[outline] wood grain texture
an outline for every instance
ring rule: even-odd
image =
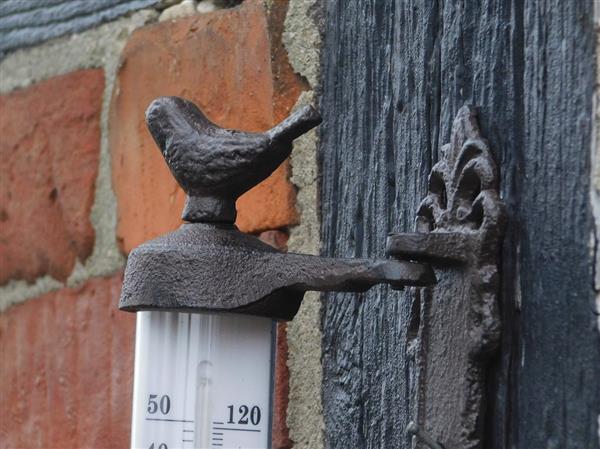
[[[325,1],[321,138],[323,253],[330,256],[383,256],[386,233],[412,231],[415,208],[425,193],[427,174],[437,159],[440,143],[448,141],[453,117],[462,105],[469,102],[479,107],[479,122],[501,170],[501,193],[508,210],[509,222],[503,250],[501,306],[503,321],[502,347],[490,370],[485,448],[598,448],[597,419],[600,409],[600,342],[593,312],[592,220],[588,194],[589,186],[594,53],[593,2],[529,1],[433,2],[364,0],[359,2]],[[355,448],[410,447],[403,431],[410,417],[412,365],[406,354],[408,318],[412,293],[396,293],[380,286],[363,295],[328,294],[323,313],[323,396],[327,448]]]
[[[19,48],[31,46],[56,37],[71,33],[76,33],[108,21],[113,20],[128,13],[157,4],[159,0],[3,0],[0,4],[0,60],[8,53]]]

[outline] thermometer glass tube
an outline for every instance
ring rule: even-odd
[[[132,428],[132,449],[266,449],[270,447],[271,435],[271,405],[275,328],[272,319],[244,315],[165,312],[137,312],[137,319]]]

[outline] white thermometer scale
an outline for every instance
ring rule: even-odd
[[[271,404],[274,350],[274,324],[271,319],[244,315],[165,312],[137,312],[135,363],[131,448],[137,449],[268,449],[271,443]]]

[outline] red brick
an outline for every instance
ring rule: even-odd
[[[289,429],[287,425],[287,411],[289,400],[289,370],[287,365],[288,355],[287,330],[287,323],[277,323],[275,376],[274,385],[273,423],[272,430],[272,449],[291,449],[293,444],[289,436]]]
[[[289,429],[287,425],[287,411],[289,400],[289,370],[287,366],[288,354],[287,331],[287,323],[278,323],[277,326],[275,360],[274,391],[272,434],[272,449],[290,449],[293,443],[289,437]],[[259,239],[280,250],[287,251],[288,234],[277,230],[271,230],[260,233]]]
[[[11,308],[0,316],[0,400],[0,439],[4,448],[129,448],[132,392],[135,322],[135,315],[116,310],[122,282],[121,274],[111,278],[93,279],[80,288],[60,290]]]
[[[280,70],[274,74],[272,67],[272,42],[269,32],[268,16],[261,1],[247,0],[240,7],[145,27],[135,32],[126,45],[118,75],[118,84],[112,101],[110,121],[110,137],[112,156],[113,184],[118,200],[118,235],[125,253],[142,242],[179,226],[184,196],[171,175],[144,123],[144,111],[156,96],[177,95],[193,100],[213,121],[222,126],[250,131],[265,131],[283,117],[300,92],[301,82],[289,89],[287,101],[281,100],[280,86],[276,80]],[[238,226],[246,233],[294,225],[298,217],[295,208],[295,192],[288,180],[290,167],[286,162],[274,175],[238,200]]]
[[[80,288],[60,290],[11,308],[0,316],[0,431],[0,439],[7,448],[91,448],[128,447],[130,431],[135,327],[135,315],[116,310],[123,278],[121,274],[109,278],[92,279]],[[277,338],[273,428],[273,447],[279,449],[291,448],[286,423],[286,412],[289,392],[287,362],[287,346],[285,324],[279,324]],[[281,249],[285,248],[288,235],[280,231],[269,231],[261,234],[261,239]]]
[[[0,198],[0,285],[11,279],[24,279],[31,281],[42,275],[49,274],[59,280],[65,280],[71,272],[77,259],[84,261],[91,253],[94,243],[94,232],[89,218],[98,168],[100,141],[100,118],[104,81],[103,70],[92,69],[75,72],[45,81],[28,88],[0,96]]]
[[[289,239],[289,235],[286,233],[279,230],[271,230],[260,233],[259,238],[264,242],[282,251],[287,251],[287,243]]]

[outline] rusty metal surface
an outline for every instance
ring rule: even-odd
[[[430,265],[415,262],[391,260],[339,259],[280,252],[253,236],[240,233],[235,226],[235,199],[268,176],[290,154],[292,141],[320,123],[320,115],[311,107],[303,108],[266,133],[261,134],[222,129],[209,121],[195,105],[178,97],[164,97],[153,101],[147,112],[148,126],[174,176],[188,195],[183,217],[188,222],[175,231],[139,246],[129,254],[120,304],[122,310],[132,311],[143,310],[231,311],[288,320],[293,318],[299,307],[305,291],[363,291],[378,283],[386,283],[397,289],[407,285],[425,286],[436,282]]]
[[[178,97],[160,97],[152,102],[146,113],[148,127],[174,177],[188,195],[182,218],[189,222],[219,222],[234,223],[236,216],[235,201],[242,194],[268,177],[291,153],[293,140],[319,124],[322,118],[310,105],[298,110],[280,124],[265,133],[255,133],[224,129],[209,121],[193,103]]]
[[[431,283],[434,275],[427,265],[393,261],[372,261],[360,259],[334,259],[298,254],[280,252],[253,236],[239,232],[232,225],[221,225],[194,223],[182,225],[179,230],[146,243],[135,249],[130,255],[127,266],[120,307],[125,310],[152,310],[234,311],[291,320],[299,308],[305,290],[320,290],[362,291],[377,283],[384,282],[400,288],[404,285],[425,285]]]
[[[442,147],[443,158],[432,168],[429,180],[428,194],[419,207],[417,215],[417,233],[389,235],[387,248],[389,254],[414,260],[431,262],[438,270],[438,284],[418,291],[414,299],[410,323],[408,348],[417,395],[415,399],[414,419],[422,429],[448,449],[474,449],[482,446],[485,381],[486,366],[490,356],[498,347],[500,335],[500,322],[498,306],[499,276],[498,268],[500,248],[505,220],[504,208],[498,194],[498,172],[486,142],[480,134],[474,108],[466,106],[459,110],[452,129],[451,142]]]

